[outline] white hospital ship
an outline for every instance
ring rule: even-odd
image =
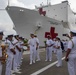
[[[69,31],[69,29],[74,28],[76,27],[75,17],[74,13],[71,9],[68,1],[64,1],[59,4],[52,5],[48,3],[47,5],[42,5],[39,7],[36,6],[36,9],[32,10],[20,7],[14,6],[7,6],[7,8],[6,9],[13,22],[15,26],[15,28],[18,33],[19,34],[24,37],[28,39],[29,39],[30,35],[31,31],[32,32],[38,35],[38,37],[40,41],[40,45],[43,46],[44,44],[44,40],[48,37],[46,36],[51,35],[53,39],[54,38],[57,36],[60,36],[61,39],[65,38],[62,36],[62,34],[70,32]]]

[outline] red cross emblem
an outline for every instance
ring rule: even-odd
[[[46,11],[42,11],[44,10],[41,8],[39,8],[39,10],[40,16],[41,14],[45,16],[46,15]]]
[[[51,27],[50,30],[50,32],[45,32],[45,37],[46,39],[48,35],[49,35],[53,38],[51,39],[56,38],[57,35],[58,37],[58,33],[55,33],[55,27]]]

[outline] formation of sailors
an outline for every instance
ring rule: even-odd
[[[30,65],[33,65],[31,64],[36,63],[36,61],[40,61],[39,48],[39,39],[38,39],[36,34],[35,36],[32,32],[30,35],[31,38],[28,40],[27,44],[24,44],[24,40],[21,36],[20,38],[19,35],[11,35],[13,34],[8,35],[5,41],[1,39],[3,39],[3,32],[0,32],[0,75],[3,75],[1,74],[2,72],[2,63],[5,62],[6,62],[6,66],[5,75],[11,75],[15,72],[18,72],[19,74],[20,67],[22,63],[20,62],[22,62],[21,58],[22,60],[23,51],[23,47],[26,45],[30,51]],[[76,66],[75,68],[76,54],[75,56],[76,51],[75,47],[76,41],[75,43],[76,39],[76,33],[73,32],[75,31],[71,31],[71,32],[73,39],[71,38],[72,41],[69,42],[69,45],[67,39],[66,41],[62,40],[62,42],[58,36],[54,39],[52,40],[51,36],[48,36],[46,42],[45,41],[46,56],[45,61],[50,61],[51,63],[52,59],[52,53],[54,52],[56,55],[58,62],[56,65],[57,67],[61,67],[62,65],[62,49],[63,49],[61,44],[63,44],[65,52],[66,50],[67,52],[65,60],[68,61],[69,58],[68,66],[69,74],[70,75],[76,75],[75,73],[76,71],[75,72]],[[72,70],[71,68],[72,65]]]
[[[22,63],[21,64],[22,59],[21,61],[22,58],[23,50],[23,45],[24,43],[22,37],[19,37],[19,35],[13,35],[11,34],[7,36],[6,40],[2,40],[3,38],[3,32],[0,32],[0,75],[2,75],[2,66],[3,62],[7,64],[6,65],[5,75],[11,75],[15,72],[18,72],[19,74],[19,70]],[[6,54],[6,55],[3,54],[7,53]],[[4,51],[5,49],[5,53]],[[6,56],[7,54],[7,58]],[[6,61],[5,62],[5,60],[6,60]]]

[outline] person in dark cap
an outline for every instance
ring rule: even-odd
[[[2,63],[1,62],[5,60],[5,57],[2,57],[2,51],[4,50],[2,46],[1,47],[3,36],[3,32],[0,32],[0,75],[2,75]]]
[[[70,33],[70,38],[71,38],[68,44],[67,52],[65,57],[65,61],[67,61],[68,67],[68,69],[69,75],[76,75],[76,30],[71,30]]]
[[[8,58],[6,64],[6,70],[5,75],[11,75],[11,73],[13,62],[12,62],[15,54],[16,54],[13,43],[12,44],[13,39],[13,35],[11,34],[9,35],[8,36],[8,41],[7,39],[8,46],[7,50]]]

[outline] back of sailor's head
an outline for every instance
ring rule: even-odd
[[[0,35],[2,35],[3,37],[3,34],[4,36],[3,31],[0,30]]]
[[[70,33],[73,35],[71,36],[76,36],[76,30],[70,30]]]

